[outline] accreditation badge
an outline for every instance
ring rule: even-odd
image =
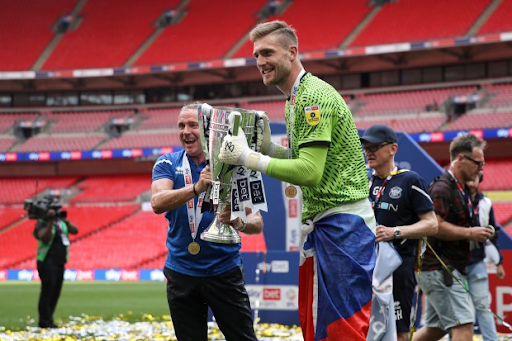
[[[312,106],[308,106],[304,108],[305,115],[306,121],[309,125],[314,126],[318,125],[321,119],[321,114],[318,105],[314,105]]]

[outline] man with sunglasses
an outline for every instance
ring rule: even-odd
[[[428,192],[424,179],[415,172],[398,167],[394,160],[398,147],[396,133],[386,125],[375,125],[368,128],[360,139],[362,143],[369,167],[373,169],[373,174],[370,181],[370,201],[373,207],[377,223],[376,242],[392,242],[402,259],[402,263],[393,273],[393,292],[397,337],[398,341],[407,341],[410,329],[410,319],[416,282],[414,271],[419,239],[427,236],[434,235],[437,231],[437,222],[434,212],[433,204]]]
[[[466,280],[466,268],[468,264],[472,242],[484,242],[493,236],[493,230],[483,226],[476,220],[475,208],[471,202],[467,183],[474,180],[482,169],[485,162],[484,155],[485,141],[472,134],[459,135],[450,143],[450,165],[446,172],[434,180],[430,187],[430,192],[439,225],[437,235],[428,238],[428,246],[425,253],[419,277],[419,284],[422,291],[426,294],[425,327],[421,328],[414,336],[414,341],[438,340],[450,331],[452,341],[472,340],[473,334],[473,326],[475,313],[470,296],[465,284]]]

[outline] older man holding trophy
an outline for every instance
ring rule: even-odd
[[[229,117],[234,108],[218,109],[197,104],[183,106],[178,119],[179,136],[183,150],[161,156],[153,166],[151,205],[156,214],[164,213],[168,224],[167,242],[168,254],[165,264],[164,273],[167,279],[167,299],[176,334],[178,340],[207,341],[207,309],[210,307],[226,340],[257,340],[254,330],[251,309],[242,271],[242,262],[239,252],[241,245],[237,230],[251,235],[262,232],[263,224],[258,205],[258,191],[245,203],[240,198],[247,195],[243,186],[245,173],[249,174],[248,183],[258,180],[241,168],[223,165],[215,159],[215,150],[222,144],[222,136],[235,121],[245,124],[249,121],[234,112],[232,124]],[[242,197],[238,191],[238,182],[241,178],[241,191]]]

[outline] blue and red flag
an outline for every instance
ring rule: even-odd
[[[303,251],[306,257],[299,270],[299,315],[304,338],[304,341],[313,341],[366,340],[370,319],[372,292],[372,275],[375,263],[375,236],[371,229],[375,228],[372,210],[351,207],[350,213],[339,213],[331,215],[314,222],[314,227],[307,236]]]

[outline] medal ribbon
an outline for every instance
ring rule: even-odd
[[[397,170],[399,169],[395,166],[394,170],[391,172],[383,176],[385,179],[378,192],[375,197],[375,199],[373,203],[372,202],[372,207],[374,210],[378,203],[384,191],[387,184],[391,179],[393,176],[404,172],[408,171],[407,169],[403,169]],[[375,173],[374,173],[371,180],[370,179],[369,187],[371,188],[375,177]]]
[[[198,201],[197,208],[194,207],[194,198],[190,199],[187,203],[187,211],[189,227],[190,228],[192,240],[195,240],[197,234],[198,226],[202,218],[203,213],[201,212],[201,208],[205,194],[205,191],[198,196]],[[187,155],[185,152],[182,163],[185,186],[193,185],[191,170]]]
[[[458,189],[464,199],[465,200],[468,207],[469,217],[469,221],[473,221],[474,212],[474,208],[471,200],[469,196],[461,185],[457,180],[451,170],[448,170],[448,172],[452,177],[455,181]]]

